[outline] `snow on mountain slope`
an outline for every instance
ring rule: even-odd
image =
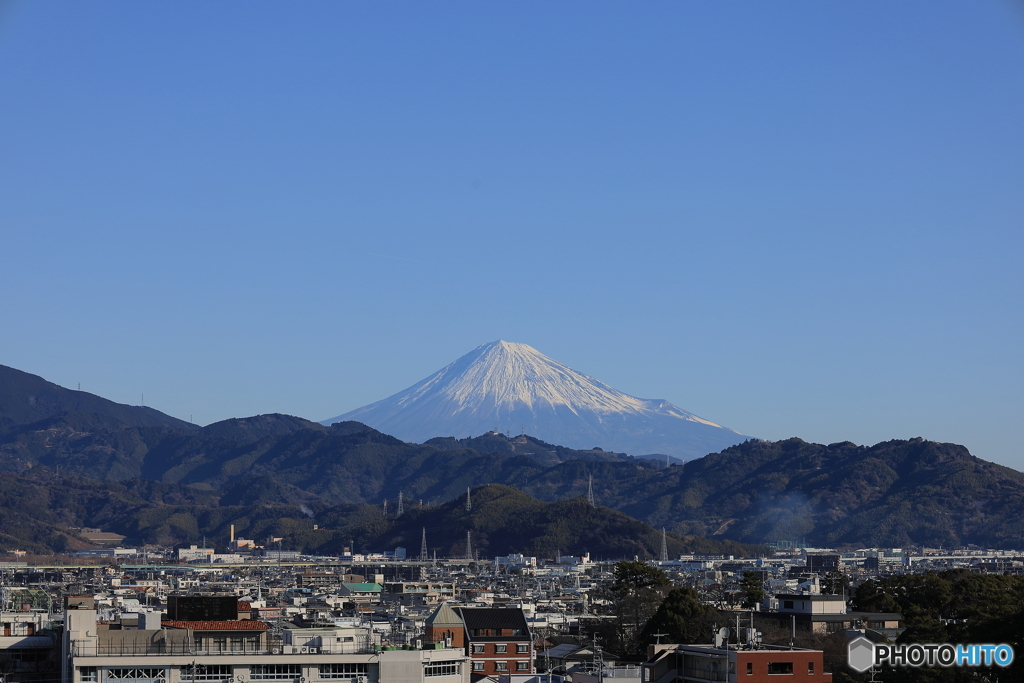
[[[699,457],[745,440],[741,435],[663,401],[635,398],[575,371],[524,344],[497,341],[483,345],[411,387],[388,398],[322,422],[326,425],[343,420],[356,420],[407,441],[421,442],[436,436],[475,436],[490,430],[517,432],[521,429],[548,442],[575,448],[598,447],[637,455],[663,453],[688,458]]]

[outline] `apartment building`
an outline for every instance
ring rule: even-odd
[[[462,649],[439,647],[427,649],[381,649],[368,632],[356,637],[321,632],[300,641],[296,633],[287,640],[307,644],[271,647],[267,637],[268,625],[249,620],[210,622],[159,621],[152,617],[140,617],[136,629],[115,629],[99,621],[95,609],[68,609],[65,614],[65,629],[62,645],[62,683],[383,683],[470,683],[469,659]]]

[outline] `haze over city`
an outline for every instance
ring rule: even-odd
[[[275,411],[319,421],[393,395],[488,341],[518,341],[632,396],[664,400],[747,436],[866,443],[913,437],[963,444],[977,456],[1022,470],[1022,234],[1024,208],[1024,12],[1017,3],[993,1],[823,4],[358,4],[248,5],[28,2],[0,3],[0,288],[0,363],[124,403],[141,403],[197,424]]]

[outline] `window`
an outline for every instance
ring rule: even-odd
[[[83,683],[98,683],[98,675],[96,667],[80,667],[80,681]]]
[[[793,662],[768,662],[768,674],[772,675],[775,674],[793,674]]]
[[[231,651],[243,651],[244,644],[243,638],[239,636],[240,637],[231,637],[230,642],[231,647]]]
[[[516,671],[529,671],[529,662],[525,661],[516,661]]]
[[[473,671],[483,671],[484,669],[485,663],[482,661],[474,661],[473,664]]]
[[[286,664],[268,664],[266,665],[252,665],[250,668],[250,678],[253,680],[292,680],[301,677],[301,665],[296,664],[292,665]]]
[[[321,665],[319,670],[320,678],[326,680],[351,679],[361,675],[367,675],[369,671],[369,663],[334,663]]]
[[[746,674],[748,675],[752,675],[753,673],[753,667],[752,662],[747,662],[746,667]]]
[[[424,668],[424,677],[446,676],[461,675],[460,661],[456,660],[450,660],[448,661],[438,661],[428,663]]]
[[[529,645],[524,643],[520,643],[522,644],[517,644],[516,649],[517,653],[527,653],[529,649]]]
[[[808,662],[808,664],[807,671],[808,675],[814,675],[815,671],[814,670],[814,662]]]
[[[496,670],[501,671],[508,671],[507,662],[497,662],[495,663],[496,667]]]
[[[495,644],[495,654],[503,654],[507,652],[507,644]]]
[[[473,654],[481,654],[485,653],[485,645],[481,644],[473,644],[472,649]]]
[[[219,652],[226,651],[227,647],[227,637],[222,636],[212,638],[212,650]]]
[[[181,667],[181,681],[197,682],[224,681],[229,680],[232,676],[232,670],[230,666],[226,665],[197,665],[191,666]]]

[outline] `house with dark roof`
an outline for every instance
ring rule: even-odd
[[[425,640],[430,643],[443,644],[458,648],[464,648],[472,663],[472,680],[476,681],[486,676],[495,677],[505,674],[526,674],[534,672],[533,640],[522,608],[480,608],[454,607],[445,602],[425,621]]]

